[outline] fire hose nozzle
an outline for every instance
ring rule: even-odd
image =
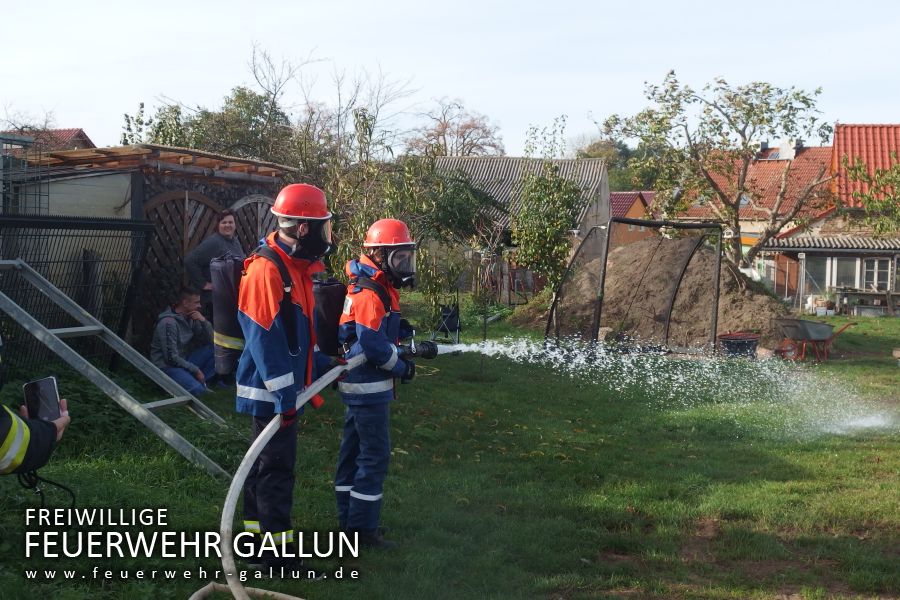
[[[435,358],[438,354],[438,347],[435,342],[426,340],[418,343],[400,347],[400,353],[401,357],[431,359]]]

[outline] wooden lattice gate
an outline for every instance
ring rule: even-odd
[[[242,246],[246,251],[255,248],[261,238],[276,228],[276,218],[270,211],[273,202],[271,198],[261,195],[250,195],[235,202],[230,208],[234,212],[237,226],[237,234]]]
[[[216,230],[218,214],[224,207],[208,197],[195,192],[180,190],[160,194],[145,204],[144,213],[146,218],[154,224],[156,230],[150,237],[142,275],[143,281],[132,323],[135,346],[147,350],[157,316],[173,298],[185,280],[184,258],[188,253]],[[273,200],[266,196],[255,194],[240,199],[229,207],[235,214],[238,239],[246,252],[255,248],[259,240],[275,228],[275,218],[270,211]]]

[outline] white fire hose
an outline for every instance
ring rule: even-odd
[[[223,567],[228,585],[212,583],[194,593],[189,600],[199,600],[216,591],[230,591],[236,600],[247,600],[251,597],[268,597],[283,600],[303,600],[295,597],[259,589],[245,588],[239,580],[233,552],[233,522],[237,501],[243,489],[245,480],[262,450],[280,428],[282,421],[281,415],[277,414],[251,445],[235,473],[224,503],[220,527],[220,547]],[[298,410],[313,397],[346,372],[362,364],[366,359],[364,354],[359,354],[344,364],[331,369],[307,387],[298,398],[296,406]]]

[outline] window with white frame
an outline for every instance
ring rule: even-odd
[[[828,257],[813,255],[807,255],[805,266],[805,290],[806,294],[824,294],[827,287]]]
[[[891,260],[887,258],[872,258],[863,260],[863,288],[867,291],[888,291],[889,287],[891,267]]]
[[[858,288],[857,277],[858,264],[859,260],[855,257],[832,257],[833,267],[833,275],[831,283],[831,287],[839,287]]]
[[[896,255],[894,261],[895,265],[894,268],[895,276],[895,280],[893,290],[895,292],[900,293],[900,255]]]

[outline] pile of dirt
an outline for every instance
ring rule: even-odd
[[[610,250],[600,325],[645,341],[662,342],[665,331],[665,317],[684,262],[696,243],[695,237],[661,241],[655,236]],[[783,338],[773,319],[787,313],[786,307],[761,286],[723,262],[720,269],[717,333],[758,330],[760,336],[760,346],[771,348]],[[708,343],[712,317],[715,252],[703,245],[695,253],[682,279],[672,308],[669,333],[669,346],[698,346]],[[558,308],[558,315],[566,332],[588,330],[593,320],[601,263],[600,259],[596,258],[577,267],[563,287]],[[526,315],[534,326],[543,327],[547,318],[545,313]],[[524,320],[525,314],[518,316],[520,324]]]

